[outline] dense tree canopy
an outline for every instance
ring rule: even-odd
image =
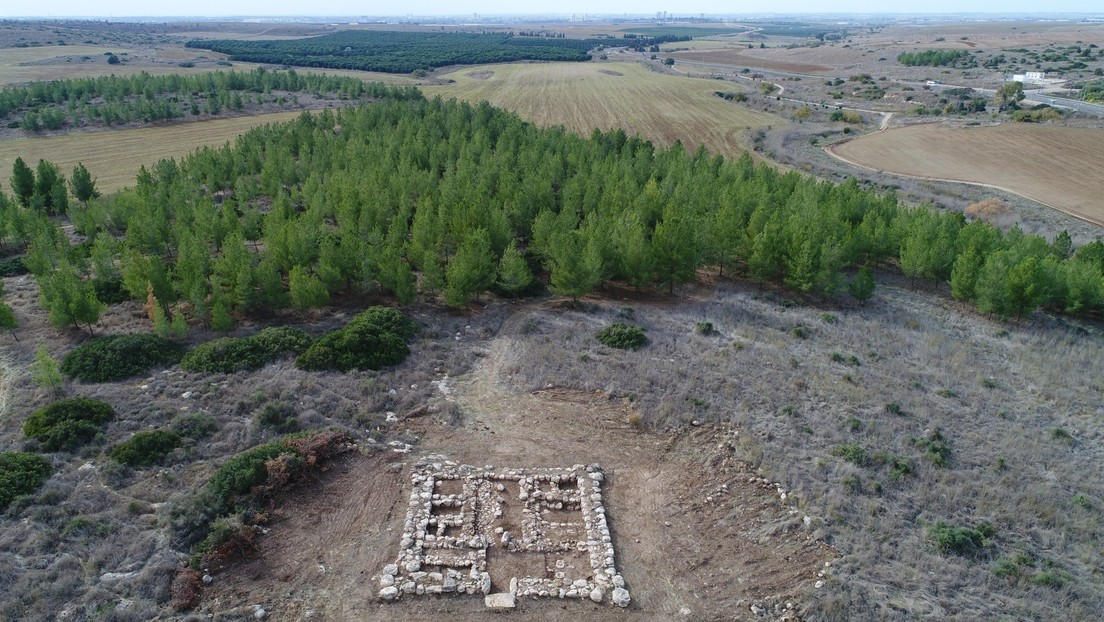
[[[314,37],[289,40],[195,40],[187,42],[186,47],[206,49],[230,55],[231,60],[309,67],[325,67],[401,73],[450,65],[494,63],[525,60],[566,61],[589,61],[588,50],[611,41],[564,38],[520,37],[505,33],[420,32],[406,31],[358,31],[350,30]]]
[[[0,195],[0,230],[12,244],[30,243],[24,262],[36,274],[56,324],[90,324],[101,308],[87,279],[116,279],[127,294],[161,309],[164,318],[184,317],[225,331],[237,316],[292,306],[302,309],[320,306],[345,293],[383,291],[406,302],[419,295],[461,306],[493,286],[512,293],[527,287],[530,265],[554,292],[579,298],[607,279],[672,290],[706,267],[775,282],[812,295],[830,297],[847,290],[860,300],[871,297],[873,284],[869,270],[853,276],[860,267],[897,265],[912,278],[950,282],[954,295],[1000,317],[1022,316],[1040,306],[1075,314],[1099,314],[1104,296],[1104,242],[1072,251],[1066,237],[1053,244],[1015,229],[1005,234],[982,222],[968,222],[959,214],[898,207],[895,197],[860,188],[856,181],[835,184],[753,163],[747,154],[733,162],[676,145],[664,150],[618,131],[580,138],[560,128],[540,129],[492,106],[422,99],[409,90],[397,90],[373,104],[304,115],[292,122],[255,128],[224,147],[201,149],[179,161],[165,160],[139,174],[134,188],[89,202],[73,220],[89,241],[74,248],[46,218]]]

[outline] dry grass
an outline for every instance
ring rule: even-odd
[[[624,318],[623,303],[599,302],[580,312],[533,313],[505,369],[520,389],[555,386],[607,393],[611,400],[631,400],[648,426],[681,427],[694,421],[732,421],[740,428],[739,456],[754,463],[798,497],[800,507],[824,528],[818,532],[843,553],[805,619],[994,619],[1015,610],[1017,619],[1093,620],[1104,605],[1104,593],[1094,571],[1104,559],[1094,542],[1104,534],[1100,511],[1104,488],[1097,475],[1104,458],[1101,401],[1104,384],[1092,376],[1104,347],[1104,333],[1077,329],[1039,317],[1033,325],[1004,326],[961,312],[940,298],[885,286],[867,307],[825,309],[792,304],[772,295],[726,286],[676,306],[636,304],[633,321],[647,328],[651,344],[635,353],[604,348],[592,336],[599,327]],[[941,555],[927,539],[927,528],[938,521],[972,526],[985,519],[998,527],[994,547],[977,559]],[[991,564],[1022,551],[1035,559],[1033,573],[1049,569],[1065,578],[1062,587],[1045,587],[997,578]],[[909,460],[913,473],[895,480],[884,466],[859,467],[832,455],[832,450],[847,443]],[[949,467],[938,469],[910,439],[921,438],[939,427],[952,448]],[[710,337],[695,333],[695,322],[711,321],[719,333]],[[807,338],[794,338],[793,327],[805,326]],[[899,414],[887,412],[889,403],[899,403]]]
[[[936,123],[910,126],[872,134],[831,148],[834,154],[857,165],[876,170],[918,177],[974,183],[1001,188],[1094,223],[1104,224],[1104,206],[1099,201],[1104,192],[1104,178],[1100,174],[1100,163],[1104,158],[1104,130],[1015,123],[981,127],[957,127]]]
[[[712,152],[734,157],[746,150],[742,141],[747,128],[785,125],[787,121],[775,116],[751,110],[715,97],[713,92],[732,90],[734,85],[711,80],[679,77],[653,72],[637,63],[542,63],[538,64],[508,64],[462,69],[442,77],[454,79],[456,84],[422,87],[427,96],[454,97],[473,102],[485,100],[496,106],[517,112],[523,118],[541,125],[560,125],[586,136],[596,127],[603,130],[621,128],[631,134],[636,133],[659,145],[669,145],[680,139],[690,150],[702,144]],[[489,78],[478,75],[489,71],[494,73]]]
[[[71,134],[51,137],[17,139],[0,142],[0,183],[6,190],[15,158],[21,157],[32,166],[40,159],[52,160],[66,175],[79,162],[84,164],[97,180],[97,187],[102,192],[112,192],[133,184],[135,176],[142,165],[151,166],[162,158],[179,157],[205,145],[219,146],[255,126],[289,120],[299,115],[300,111],[184,123],[165,126]]]
[[[226,55],[203,50],[185,48],[182,43],[178,45],[168,44],[151,47],[74,45],[0,49],[0,87],[7,85],[79,77],[95,77],[111,75],[129,75],[145,72],[155,75],[178,74],[186,75],[206,73],[216,70],[250,71],[261,64],[235,62],[229,67],[215,64],[219,61],[225,61]],[[301,73],[309,72],[354,77],[367,81],[406,85],[418,83],[412,76],[373,72],[333,69],[299,69]],[[125,63],[113,65],[107,64],[104,54],[108,52],[124,55]],[[179,67],[181,61],[195,61],[196,67]],[[251,38],[238,33],[224,33],[231,38]],[[273,36],[264,38],[298,38]]]

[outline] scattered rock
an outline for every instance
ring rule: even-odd
[[[208,574],[204,574],[202,578],[202,583],[205,585],[210,585],[212,584],[214,579],[212,575]]]
[[[596,587],[590,591],[589,596],[592,601],[597,603],[601,603],[604,597],[604,592],[601,587]]]
[[[614,588],[611,598],[614,605],[624,608],[630,604],[631,600],[629,593],[625,588]]]
[[[750,607],[750,611],[757,616],[762,616],[766,614],[766,609],[756,604],[752,604]]]

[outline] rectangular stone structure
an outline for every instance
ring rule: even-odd
[[[468,594],[485,596],[494,593],[508,593],[515,597],[548,597],[588,599],[626,607],[630,600],[623,578],[616,570],[616,558],[602,496],[603,471],[599,465],[577,465],[567,468],[500,468],[459,464],[441,456],[429,456],[418,461],[412,471],[409,504],[396,563],[386,565],[379,576],[379,599],[390,601],[426,594]]]

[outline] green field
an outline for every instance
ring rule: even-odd
[[[15,158],[21,157],[33,167],[41,158],[56,163],[67,176],[78,162],[83,163],[97,180],[97,187],[102,193],[113,192],[133,184],[135,176],[142,165],[151,166],[161,159],[173,157],[178,158],[200,147],[207,145],[216,146],[235,139],[238,135],[255,126],[289,120],[298,116],[302,111],[294,111],[260,115],[184,123],[165,126],[83,133],[41,138],[29,138],[0,141],[0,185],[5,191],[9,191],[9,180]]]
[[[733,90],[731,84],[705,79],[679,77],[655,72],[638,64],[622,63],[541,63],[495,65],[462,69],[441,77],[455,80],[454,84],[422,87],[427,96],[453,97],[472,102],[485,100],[496,106],[516,112],[525,119],[544,126],[559,125],[586,136],[595,128],[606,130],[620,128],[631,134],[638,134],[658,145],[671,145],[678,139],[691,150],[702,144],[710,151],[732,158],[747,149],[742,139],[749,128],[786,124],[783,119],[724,101],[713,94],[719,90]]]

